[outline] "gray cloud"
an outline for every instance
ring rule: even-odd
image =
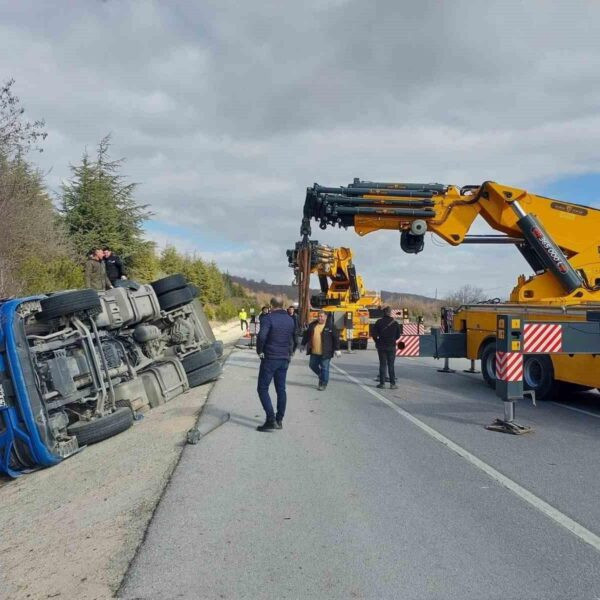
[[[273,281],[290,280],[283,251],[297,240],[305,187],[315,182],[340,186],[355,176],[372,179],[437,181],[462,184],[492,179],[533,189],[559,177],[600,171],[600,35],[600,5],[594,2],[484,2],[310,1],[299,3],[262,0],[250,3],[211,0],[203,2],[93,2],[45,3],[0,1],[0,79],[17,78],[17,89],[31,118],[45,117],[50,135],[38,161],[55,191],[86,146],[91,150],[104,134],[113,132],[115,156],[127,156],[125,171],[140,184],[138,200],[150,203],[158,221],[192,230],[171,240],[186,250],[199,250],[232,272]],[[528,270],[511,248],[493,254],[487,249],[437,247],[430,242],[420,257],[402,255],[395,233],[376,233],[361,239],[350,232],[317,231],[321,241],[352,246],[369,286],[432,293],[438,286],[443,292],[466,282],[507,293],[519,272]],[[231,242],[232,251],[212,247],[206,236]],[[489,272],[498,255],[502,258],[497,273]]]

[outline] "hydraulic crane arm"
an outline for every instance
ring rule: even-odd
[[[511,243],[516,245],[536,274],[527,280],[522,275],[511,296],[513,302],[543,302],[563,304],[600,301],[600,211],[591,208],[534,195],[523,190],[489,182],[476,186],[457,187],[438,184],[417,184],[366,182],[356,179],[349,186],[338,188],[324,187],[317,184],[307,190],[301,234],[310,236],[310,219],[316,219],[323,230],[330,225],[353,227],[360,236],[381,229],[401,231],[401,248],[408,253],[417,253],[423,250],[425,232],[430,231],[454,246],[464,243]],[[469,236],[468,232],[478,215],[503,235]]]
[[[309,274],[317,274],[322,292],[326,293],[330,290],[334,292],[344,292],[349,291],[349,299],[353,302],[358,301],[364,293],[364,286],[360,277],[356,273],[352,260],[352,251],[346,247],[335,248],[319,244],[315,240],[308,243],[310,257],[309,264]],[[300,241],[294,250],[287,251],[289,265],[296,270],[300,268],[300,251],[305,245]]]
[[[287,251],[289,266],[294,269],[295,283],[300,287],[299,310],[302,325],[306,322],[308,314],[308,283],[311,274],[317,274],[320,281],[321,295],[324,302],[327,298],[339,302],[343,299],[356,303],[366,293],[361,276],[357,275],[355,267],[352,261],[353,256],[351,249],[344,247],[335,248],[320,244],[316,241],[297,242],[295,249]]]

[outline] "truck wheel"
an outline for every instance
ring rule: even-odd
[[[166,311],[171,310],[186,304],[192,301],[194,297],[192,291],[187,286],[180,289],[177,289],[163,294],[158,297],[160,308]]]
[[[69,426],[67,430],[70,435],[75,435],[80,446],[96,443],[113,436],[128,429],[133,423],[133,414],[131,409],[127,407],[116,408],[114,413],[89,421],[79,421]]]
[[[187,374],[199,368],[207,365],[217,360],[217,355],[213,346],[190,354],[181,359],[182,364]]]
[[[157,296],[159,296],[168,292],[186,287],[187,281],[185,277],[181,274],[175,274],[160,279],[151,283],[151,285]]]
[[[496,345],[495,340],[490,342],[486,343],[481,353],[481,370],[483,379],[490,388],[495,389],[496,385],[495,360],[496,350]]]
[[[524,355],[523,374],[523,385],[525,390],[531,390],[535,391],[536,399],[541,401],[550,399],[554,396],[556,389],[552,362],[549,356],[545,355]]]
[[[222,372],[220,362],[216,361],[212,363],[195,370],[187,373],[188,381],[191,388],[195,387],[214,380],[218,378]]]
[[[40,303],[42,311],[36,316],[40,320],[48,320],[85,311],[90,311],[99,312],[101,308],[99,296],[95,290],[88,289],[60,293],[43,299]]]

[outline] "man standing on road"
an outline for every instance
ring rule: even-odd
[[[395,321],[391,315],[391,309],[389,306],[384,308],[384,316],[375,322],[372,336],[375,342],[378,353],[379,361],[379,383],[376,388],[385,388],[385,383],[386,367],[389,376],[390,384],[390,389],[397,389],[394,367],[394,363],[396,354],[396,343],[400,336],[400,329],[399,324]]]
[[[240,321],[241,330],[244,331],[244,327],[247,331],[248,329],[247,314],[244,308],[242,308],[238,314]]]
[[[286,391],[286,378],[290,360],[296,349],[295,327],[294,322],[283,308],[283,298],[272,298],[270,302],[272,310],[261,319],[260,328],[257,340],[257,353],[261,360],[258,378],[257,390],[263,408],[266,414],[266,420],[264,424],[256,428],[262,432],[277,429],[282,429],[282,423],[285,413],[287,400]],[[269,393],[269,386],[274,379],[277,398],[277,413],[275,414]]]
[[[107,276],[113,286],[115,286],[118,281],[127,279],[122,261],[120,257],[112,252],[109,246],[104,246],[104,260]]]
[[[297,340],[300,336],[299,318],[295,308],[293,305],[288,307],[287,311],[294,321],[295,327],[295,336]]]
[[[98,247],[91,250],[85,265],[85,284],[87,288],[93,289],[99,291],[103,291],[113,287],[107,276],[105,265],[103,261],[104,257],[104,251]]]
[[[302,338],[302,348],[306,348],[306,353],[310,356],[309,367],[319,377],[318,390],[322,391],[326,389],[329,378],[329,371],[330,361],[334,354],[338,357],[342,355],[339,349],[339,332],[333,322],[332,314],[328,315],[325,311],[319,310],[317,320],[310,323]]]
[[[259,327],[261,326],[264,318],[269,314],[270,308],[267,306],[263,306],[260,313],[258,317],[259,321]]]

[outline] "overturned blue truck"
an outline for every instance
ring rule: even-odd
[[[32,470],[53,465],[77,452],[86,445],[104,440],[129,428],[137,415],[168,401],[192,387],[214,380],[221,374],[222,343],[216,341],[197,296],[198,290],[181,275],[175,274],[146,285],[124,282],[122,286],[103,292],[88,289],[60,292],[52,295],[0,300],[0,473],[13,477]]]

